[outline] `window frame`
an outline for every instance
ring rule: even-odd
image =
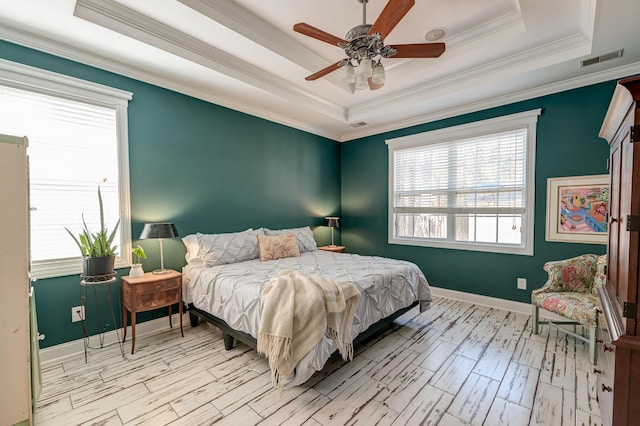
[[[393,244],[475,251],[534,256],[535,171],[536,135],[538,118],[542,111],[540,108],[532,110],[484,120],[392,139],[386,140],[389,152],[388,199],[388,243]],[[522,242],[518,245],[499,243],[487,243],[436,239],[430,239],[418,237],[395,237],[394,180],[395,175],[394,152],[399,150],[449,142],[483,136],[523,128],[527,129],[525,172],[525,212],[522,218]]]
[[[114,109],[116,114],[117,148],[119,177],[118,188],[119,192],[120,240],[118,245],[120,249],[115,264],[116,269],[131,266],[132,254],[129,171],[128,126],[128,103],[133,98],[133,93],[53,72],[5,60],[0,58],[0,85],[100,106]],[[30,262],[30,269],[33,277],[37,279],[64,276],[82,273],[81,256],[73,258],[57,259],[44,261]]]

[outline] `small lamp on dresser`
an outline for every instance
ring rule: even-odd
[[[334,243],[334,229],[336,228],[340,228],[340,218],[338,217],[325,217],[325,219],[324,226],[331,227],[331,245],[328,247],[337,247]]]
[[[159,239],[160,246],[161,268],[153,271],[154,274],[165,274],[172,271],[164,268],[163,250],[163,239],[168,238],[175,238],[179,236],[176,228],[173,223],[146,223],[140,235],[139,239],[150,239],[154,238]]]

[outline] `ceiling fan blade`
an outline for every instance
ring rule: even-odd
[[[305,80],[310,81],[312,81],[324,76],[338,69],[343,66],[341,63],[343,61],[339,61],[305,78]]]
[[[420,44],[412,44],[390,45],[398,52],[394,55],[390,58],[436,58],[442,55],[445,50],[445,43],[422,43]]]
[[[327,43],[337,46],[341,43],[347,43],[346,41],[338,37],[332,35],[310,25],[305,23],[298,23],[293,26],[293,30],[297,32],[308,36]]]
[[[413,6],[416,2],[413,0],[389,0],[389,1],[369,31],[369,35],[376,33],[380,33],[380,37],[384,40],[386,37],[400,21]]]

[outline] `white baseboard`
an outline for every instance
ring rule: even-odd
[[[40,361],[43,368],[53,364],[61,363],[70,358],[84,353],[84,339],[82,338],[73,341],[45,348],[40,350]],[[162,317],[145,322],[136,324],[136,340],[154,334],[169,330],[169,322],[167,317]],[[118,334],[122,339],[122,328],[117,331],[113,330],[104,334],[104,346],[118,343]],[[180,324],[179,314],[172,314],[172,325]],[[188,313],[183,313],[183,326],[190,324]],[[128,334],[128,339],[129,345],[125,346],[125,352],[130,345],[131,341],[130,328]],[[91,337],[92,345],[99,338],[98,334]]]
[[[480,295],[442,288],[430,286],[433,296],[462,301],[492,308],[502,309],[521,314],[528,315],[532,315],[532,305],[529,303],[519,302],[503,299]],[[566,321],[567,319],[541,309],[539,312],[540,317],[556,321]]]
[[[502,309],[523,314],[531,315],[532,309],[531,304],[527,303],[513,301],[486,296],[469,293],[453,290],[431,286],[430,286],[433,295],[439,297],[450,299],[458,300],[483,306]]]

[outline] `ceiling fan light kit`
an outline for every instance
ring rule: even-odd
[[[369,0],[356,0],[363,4],[363,24],[355,27],[348,31],[344,40],[305,23],[294,24],[293,30],[297,32],[344,49],[347,58],[341,60],[305,78],[309,82],[324,76],[338,69],[343,67],[342,78],[343,82],[354,86],[356,90],[376,90],[382,87],[386,80],[386,73],[381,60],[389,58],[437,58],[445,51],[445,43],[429,43],[394,45],[384,45],[384,39],[415,4],[415,0],[390,0],[387,4],[374,24],[366,24],[366,5]]]

